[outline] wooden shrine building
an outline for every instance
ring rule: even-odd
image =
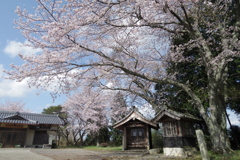
[[[173,111],[174,110],[166,109],[162,109],[156,116],[152,121],[155,123],[162,123],[163,133],[163,150],[165,155],[172,156],[185,156],[186,154],[185,155],[186,148],[195,148],[197,144],[195,136],[195,133],[194,124],[200,120],[198,119],[193,116],[189,114],[185,114]]]
[[[151,121],[146,119],[142,114],[138,112],[136,108],[132,108],[134,109],[125,117],[121,120],[117,122],[113,125],[113,128],[115,128],[119,129],[123,131],[123,141],[122,150],[137,149],[144,149],[148,150],[152,148],[151,128],[156,129],[158,129],[158,124],[156,123],[151,122]]]
[[[50,147],[52,144],[53,140],[57,140],[57,133],[59,125],[63,125],[64,123],[62,119],[56,115],[28,113],[18,112],[0,111],[0,143],[1,147],[42,147],[46,146]]]

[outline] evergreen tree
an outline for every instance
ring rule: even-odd
[[[64,122],[65,124],[64,126],[60,126],[59,128],[58,137],[58,146],[62,137],[63,139],[63,137],[67,140],[67,144],[69,144],[69,139],[70,131],[68,130],[66,124],[67,126],[67,113],[62,110],[63,109],[61,105],[57,105],[59,106],[49,106],[48,108],[44,108],[42,112],[42,114],[55,114],[59,116]]]
[[[48,108],[44,108],[42,112],[44,114],[54,114],[61,115],[65,113],[62,111],[62,106],[60,105],[56,106],[49,106]]]
[[[99,144],[104,143],[109,143],[110,139],[110,133],[108,127],[104,127],[100,129],[98,133],[98,136]]]

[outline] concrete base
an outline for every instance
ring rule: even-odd
[[[155,148],[157,149],[151,149],[149,150],[149,154],[159,154],[160,152],[160,148]]]
[[[166,156],[170,156],[185,157],[186,156],[185,153],[184,149],[182,148],[163,148],[163,151]]]

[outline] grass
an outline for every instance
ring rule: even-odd
[[[210,160],[240,160],[240,150],[235,150],[234,152],[226,154],[214,154],[214,153],[210,151],[208,152],[209,154]],[[186,159],[180,159],[183,160],[202,160],[200,152],[199,152],[196,154],[192,156],[194,157],[190,157]]]
[[[67,146],[65,147],[58,147],[61,148],[74,148],[72,149],[77,148],[79,148],[88,150],[103,151],[121,151],[122,150],[122,146],[114,147],[104,147],[90,146]]]
[[[108,151],[121,151],[122,150],[122,146],[116,147],[104,147],[90,146],[85,146],[87,147],[83,147],[83,149],[92,150],[102,150],[105,151],[103,150]]]
[[[234,152],[226,154],[220,154],[216,155],[218,154],[214,154],[211,152],[209,152],[210,159],[213,160],[240,160],[240,150],[235,150]]]
[[[82,146],[62,146],[58,147],[59,149],[70,148],[74,149],[75,148],[85,148]]]

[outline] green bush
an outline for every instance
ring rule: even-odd
[[[163,148],[163,139],[162,132],[159,130],[152,130],[152,147],[155,148]]]

